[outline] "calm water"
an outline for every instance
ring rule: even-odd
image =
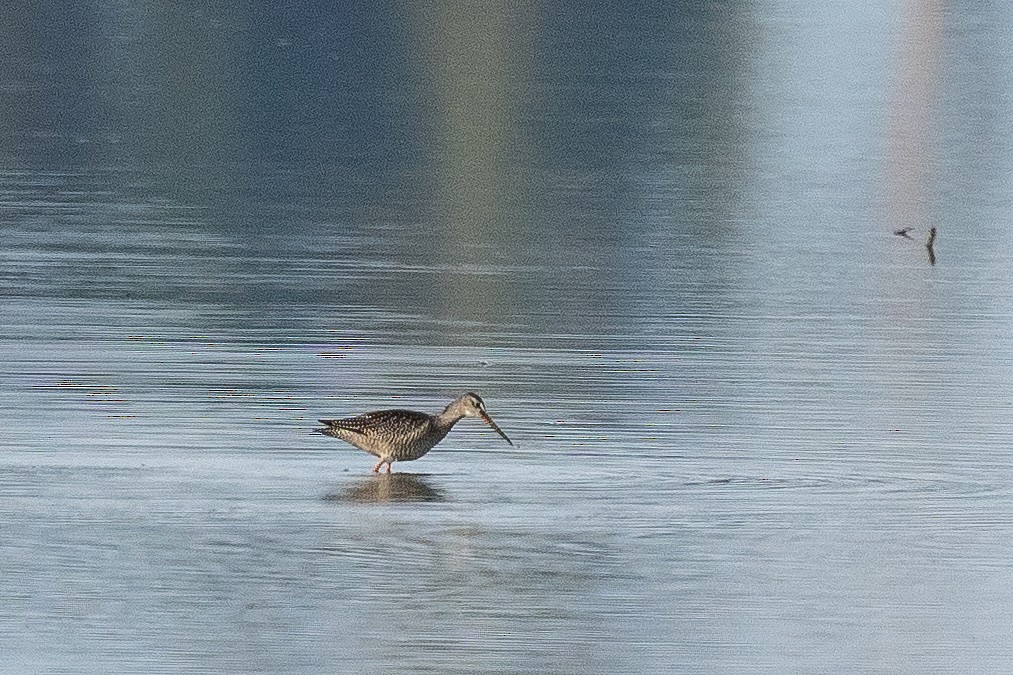
[[[269,11],[239,2],[232,14],[93,0],[77,7],[17,9],[1,26],[0,111],[0,641],[4,672],[372,672],[481,673],[993,671],[1013,670],[1013,388],[1013,198],[1013,16],[985,5],[944,10],[936,3],[721,3],[618,12],[586,3],[331,7],[331,3]],[[465,389],[479,391],[516,448],[467,419],[429,456],[377,478],[368,455],[311,432],[316,419],[392,406],[436,411]],[[930,226],[939,228],[932,265],[925,244]]]

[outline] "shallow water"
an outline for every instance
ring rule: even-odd
[[[23,16],[12,65],[0,77],[11,122],[0,133],[0,355],[0,638],[9,672],[466,672],[1004,671],[1013,661],[1011,391],[1011,138],[1008,21],[983,8],[941,12],[930,3],[907,7],[722,5],[661,12],[526,6],[474,15],[453,5],[269,15],[246,8],[224,16],[93,2],[73,16]],[[466,389],[479,392],[515,447],[468,419],[426,458],[374,477],[371,456],[312,432],[317,419],[394,406],[435,411]],[[938,227],[933,265],[924,243],[930,226]],[[912,241],[891,233],[912,226]]]

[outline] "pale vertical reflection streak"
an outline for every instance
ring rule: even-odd
[[[897,68],[897,84],[894,88],[888,145],[888,189],[889,217],[894,229],[909,227],[920,229],[925,222],[925,201],[931,189],[926,183],[930,170],[934,143],[933,118],[942,28],[942,8],[940,0],[908,0],[904,5]]]
[[[479,271],[474,267],[495,259],[495,243],[508,235],[510,206],[516,202],[519,183],[515,163],[524,144],[519,128],[523,85],[531,64],[527,61],[525,7],[497,0],[492,8],[486,3],[446,2],[417,8],[414,23],[423,47],[423,65],[432,81],[433,149],[436,179],[431,207],[436,217],[435,240],[421,250],[431,250],[436,260],[458,266],[459,271]],[[439,288],[444,309],[465,312],[472,318],[490,318],[492,304],[500,291],[498,275],[470,275],[467,283]]]

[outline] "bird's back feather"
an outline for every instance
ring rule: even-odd
[[[325,426],[320,433],[338,438],[379,457],[393,455],[406,459],[425,454],[446,432],[434,434],[434,419],[429,415],[411,410],[393,409],[372,412],[349,418],[328,420],[318,420]]]

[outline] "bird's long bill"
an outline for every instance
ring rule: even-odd
[[[496,424],[488,415],[483,413],[481,417],[485,423],[486,423],[503,438],[506,442],[512,446],[513,444],[512,442],[502,430]]]

